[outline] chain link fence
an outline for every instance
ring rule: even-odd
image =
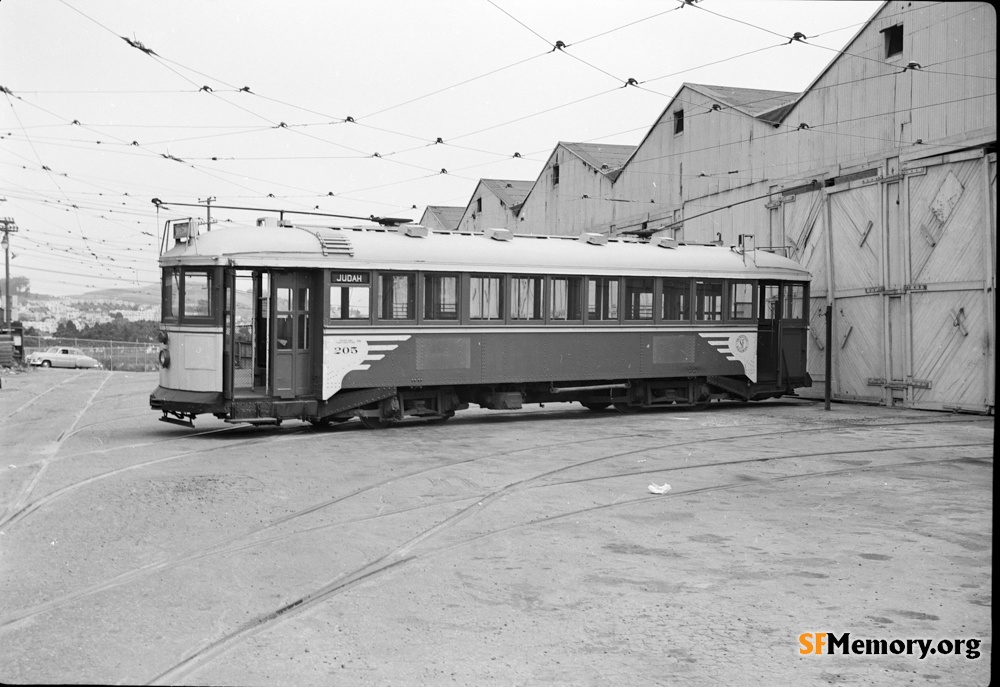
[[[158,355],[160,348],[159,344],[146,342],[128,342],[105,340],[95,340],[64,337],[25,336],[23,338],[25,360],[33,352],[44,351],[53,346],[62,346],[75,348],[100,362],[106,370],[119,371],[159,371]]]

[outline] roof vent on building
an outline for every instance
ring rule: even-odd
[[[510,230],[502,228],[488,228],[484,230],[484,237],[499,241],[513,241],[513,234]]]
[[[406,236],[423,238],[428,236],[430,232],[426,226],[420,225],[400,225],[398,228],[398,232]]]
[[[317,232],[316,236],[320,243],[323,255],[327,256],[332,254],[337,255],[347,255],[353,257],[354,252],[349,237],[339,232],[325,236]]]
[[[608,237],[599,233],[583,233],[579,236],[578,241],[594,245],[606,245],[608,242]]]
[[[671,237],[663,236],[658,239],[656,243],[659,247],[664,248],[672,249],[676,248],[677,244],[677,240]]]

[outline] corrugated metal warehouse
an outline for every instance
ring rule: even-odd
[[[521,205],[493,225],[531,233],[574,234],[592,230],[607,234],[666,232],[685,242],[720,242],[787,253],[812,271],[810,371],[820,391],[825,378],[825,309],[832,305],[833,398],[928,409],[992,412],[995,402],[996,164],[996,22],[994,8],[982,2],[917,2],[887,1],[802,94],[687,83],[682,86],[638,146],[604,146],[613,163],[601,162],[596,150],[560,142]]]

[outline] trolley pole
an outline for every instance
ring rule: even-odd
[[[4,234],[2,241],[0,241],[5,253],[5,331],[11,332],[11,315],[12,301],[10,291],[10,267],[9,234],[18,232],[18,228],[12,217],[8,217],[0,218],[0,229]]]

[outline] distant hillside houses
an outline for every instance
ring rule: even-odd
[[[74,297],[40,300],[32,300],[30,296],[22,296],[19,303],[14,301],[12,311],[25,328],[33,328],[42,333],[51,334],[55,332],[59,325],[71,321],[79,328],[112,321],[118,315],[129,321],[160,321],[160,307],[139,306],[121,299],[107,300],[85,299]]]

